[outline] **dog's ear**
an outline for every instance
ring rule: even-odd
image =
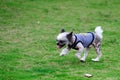
[[[65,32],[65,30],[63,29],[61,29],[61,33]]]
[[[73,32],[70,32],[67,36],[68,41],[71,42],[72,42],[72,38]]]

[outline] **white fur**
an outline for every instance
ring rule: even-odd
[[[69,50],[70,49],[64,48],[60,54],[60,56],[63,56],[67,54]]]
[[[63,32],[65,33],[60,33],[57,37],[58,40],[67,40],[66,35],[69,33],[67,32]]]
[[[101,27],[102,26],[98,26],[95,28],[95,32],[100,38],[101,39],[104,37],[102,35],[103,31]]]

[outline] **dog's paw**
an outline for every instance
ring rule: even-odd
[[[80,62],[86,62],[84,60],[80,60]]]
[[[98,59],[92,59],[92,61],[97,62],[100,60]]]
[[[64,56],[66,54],[64,53],[60,53],[60,56]]]
[[[60,54],[60,56],[64,56],[64,54]]]
[[[83,58],[80,59],[81,62],[85,62],[85,59]]]

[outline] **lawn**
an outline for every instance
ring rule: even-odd
[[[120,45],[120,0],[0,0],[0,80],[120,80],[120,53],[119,51]],[[104,36],[101,50],[102,50],[103,55],[100,62],[94,62],[90,59],[97,57],[95,51],[92,47],[88,56],[85,63],[81,62],[74,56],[76,52],[75,50],[71,50],[68,55],[61,57],[59,55],[60,51],[56,47],[56,37],[59,32],[63,28],[67,31],[72,31],[75,33],[94,31],[95,26],[102,26],[104,31],[103,36]],[[84,76],[85,73],[90,73],[94,77],[88,78]]]

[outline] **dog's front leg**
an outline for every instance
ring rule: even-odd
[[[75,53],[76,59],[77,57],[80,61],[81,57],[81,53],[83,52],[84,48],[82,44],[80,43],[78,43],[76,47],[78,47],[78,50],[76,54]]]
[[[88,54],[88,52],[89,48],[85,48],[84,52],[84,56],[81,58],[81,62],[84,62],[85,61]]]
[[[69,51],[71,49],[67,48],[65,48],[61,51],[60,56],[62,56],[66,55]]]

